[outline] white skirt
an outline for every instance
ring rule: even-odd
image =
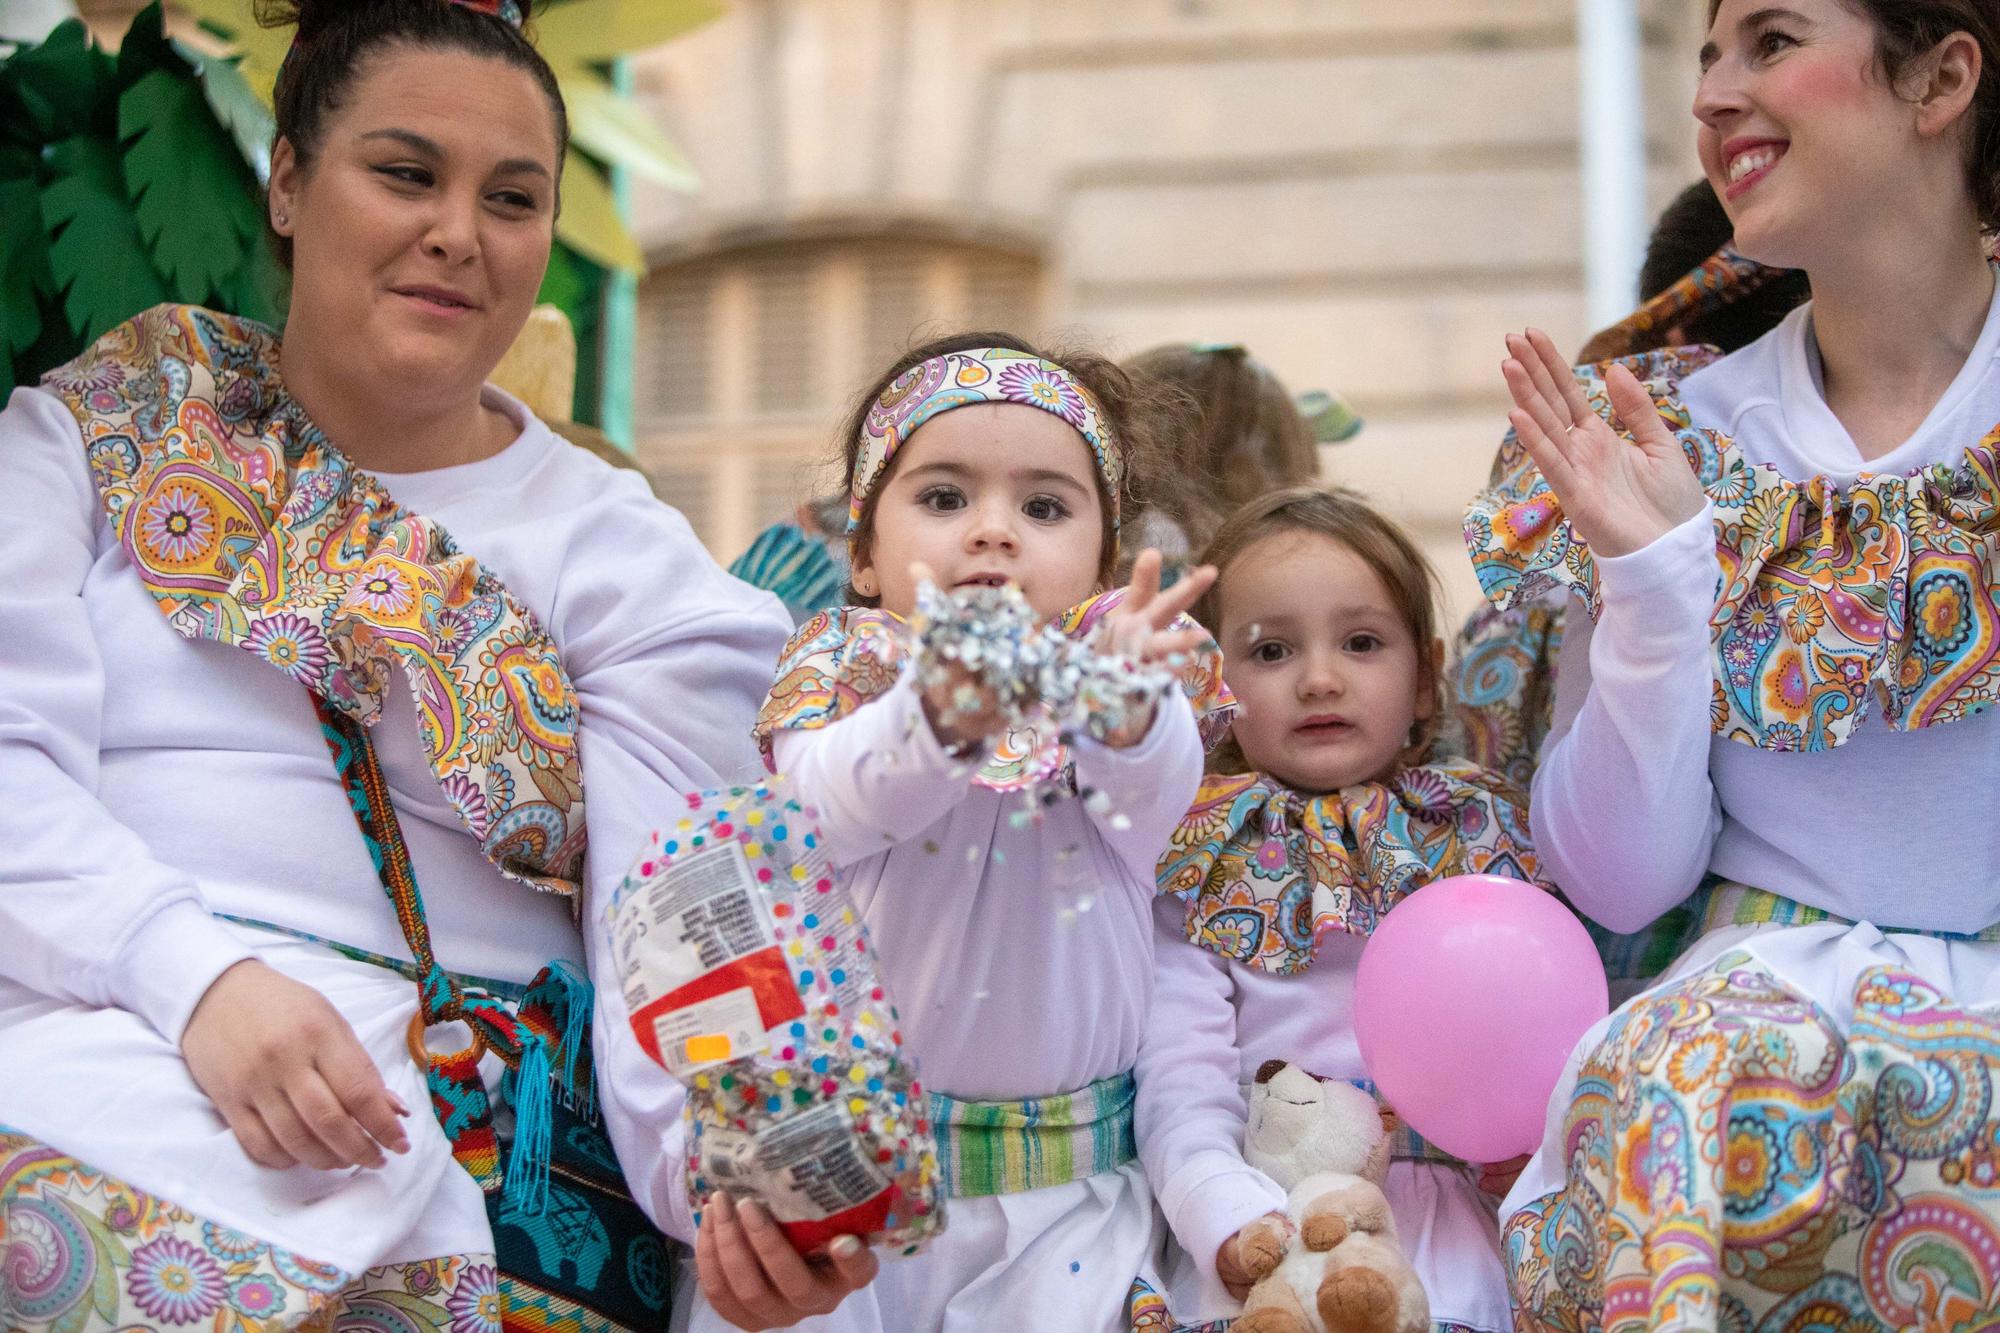
[[[1723,928],[1701,938],[1654,985],[1623,1005],[1619,1012],[1708,967],[1722,955],[1736,948],[1748,953],[1795,992],[1816,1002],[1844,1038],[1851,1030],[1855,984],[1869,967],[1890,966],[1914,972],[1962,1007],[1972,1009],[2000,1005],[2000,942],[1948,940],[1901,932],[1884,933],[1873,925],[1828,922],[1804,926],[1746,925]],[[1563,1187],[1565,1174],[1564,1128],[1581,1062],[1602,1040],[1616,1015],[1598,1023],[1577,1042],[1549,1102],[1543,1143],[1503,1203],[1500,1215],[1503,1219]]]
[[[1012,1194],[948,1200],[946,1231],[924,1253],[908,1258],[884,1258],[876,1281],[852,1295],[832,1314],[795,1325],[805,1333],[987,1333],[999,1327],[1059,1331],[1066,1333],[1123,1333],[1126,1300],[1133,1277],[1147,1267],[1165,1230],[1137,1161],[1117,1169],[1066,1184]],[[719,1333],[731,1329],[697,1293],[692,1262],[685,1266],[681,1290],[695,1292],[685,1327],[696,1333]]]
[[[0,1122],[145,1192],[248,1235],[354,1275],[381,1265],[452,1255],[491,1253],[494,1247],[481,1189],[456,1162],[432,1113],[423,1076],[406,1051],[406,1028],[418,1004],[415,984],[395,973],[282,934],[233,925],[271,967],[320,991],[347,1020],[393,1092],[413,1111],[403,1123],[412,1147],[379,1169],[267,1168],[251,1162],[211,1100],[196,1086],[179,1048],[130,1010],[71,1005],[0,979]],[[487,1083],[496,1083],[498,1061],[488,1056]]]

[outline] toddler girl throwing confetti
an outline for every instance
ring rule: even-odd
[[[1162,593],[1157,554],[1142,555],[1129,587],[1107,594],[1131,462],[1145,444],[1122,372],[1095,356],[1043,357],[1020,339],[972,333],[931,343],[898,360],[863,399],[847,432],[852,604],[811,618],[789,644],[757,728],[768,761],[819,814],[825,850],[863,919],[922,1080],[948,1199],[945,1230],[921,1255],[884,1261],[875,1281],[805,1328],[850,1330],[1120,1327],[1127,1283],[1160,1238],[1156,1213],[1134,1150],[1134,1064],[1153,985],[1153,865],[1200,781],[1204,733],[1226,720],[1227,694],[1209,635],[1183,616],[1214,578],[1206,568]],[[716,1198],[706,1209],[696,1254],[706,1319],[773,1327],[823,1310],[789,1292],[760,1207]]]

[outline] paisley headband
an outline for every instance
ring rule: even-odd
[[[879,395],[865,416],[851,484],[847,530],[852,554],[866,502],[885,476],[895,451],[925,422],[951,409],[983,403],[1011,403],[1038,408],[1064,420],[1080,434],[1094,455],[1106,497],[1111,530],[1115,538],[1119,520],[1119,496],[1124,467],[1120,446],[1105,423],[1095,397],[1062,366],[1016,349],[987,347],[950,352],[923,361],[895,379]]]

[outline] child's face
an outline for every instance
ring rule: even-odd
[[[1379,575],[1348,547],[1316,532],[1284,531],[1265,536],[1243,549],[1222,572],[1218,586],[1225,679],[1240,703],[1233,733],[1250,766],[1295,790],[1316,794],[1391,776],[1416,722],[1429,717],[1436,704],[1421,659],[1436,648],[1417,644]]]
[[[879,584],[882,608],[907,617],[915,607],[914,562],[928,565],[942,588],[1013,582],[1037,613],[1050,617],[1086,599],[1096,590],[1105,523],[1093,456],[1083,438],[1062,419],[1033,407],[993,402],[952,409],[921,425],[897,451],[891,474],[876,500],[869,550],[853,571],[858,582],[872,575]]]

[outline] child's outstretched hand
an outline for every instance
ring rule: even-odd
[[[812,1263],[800,1256],[764,1209],[752,1201],[738,1205],[718,1192],[704,1211],[695,1249],[698,1282],[709,1303],[724,1320],[744,1331],[789,1327],[806,1318],[831,1312],[851,1293],[873,1282],[879,1266],[873,1251],[852,1237],[838,1237],[832,1244],[828,1263]]]
[[[1138,665],[1176,667],[1178,658],[1199,648],[1209,637],[1206,630],[1174,628],[1176,619],[1191,609],[1214,582],[1218,571],[1210,565],[1193,568],[1170,589],[1161,589],[1162,558],[1158,550],[1148,549],[1137,558],[1122,603],[1107,615],[1092,646],[1103,655],[1127,658]],[[1123,716],[1094,719],[1092,730],[1110,748],[1128,748],[1138,743],[1150,729],[1157,704],[1150,700]]]
[[[1532,329],[1524,335],[1509,335],[1502,373],[1516,405],[1508,419],[1557,497],[1575,532],[1599,555],[1613,557],[1638,551],[1700,512],[1705,496],[1678,440],[1660,416],[1649,395],[1625,366],[1614,366],[1605,378],[1613,410],[1633,441],[1629,444],[1590,406],[1571,369],[1546,334]]]

